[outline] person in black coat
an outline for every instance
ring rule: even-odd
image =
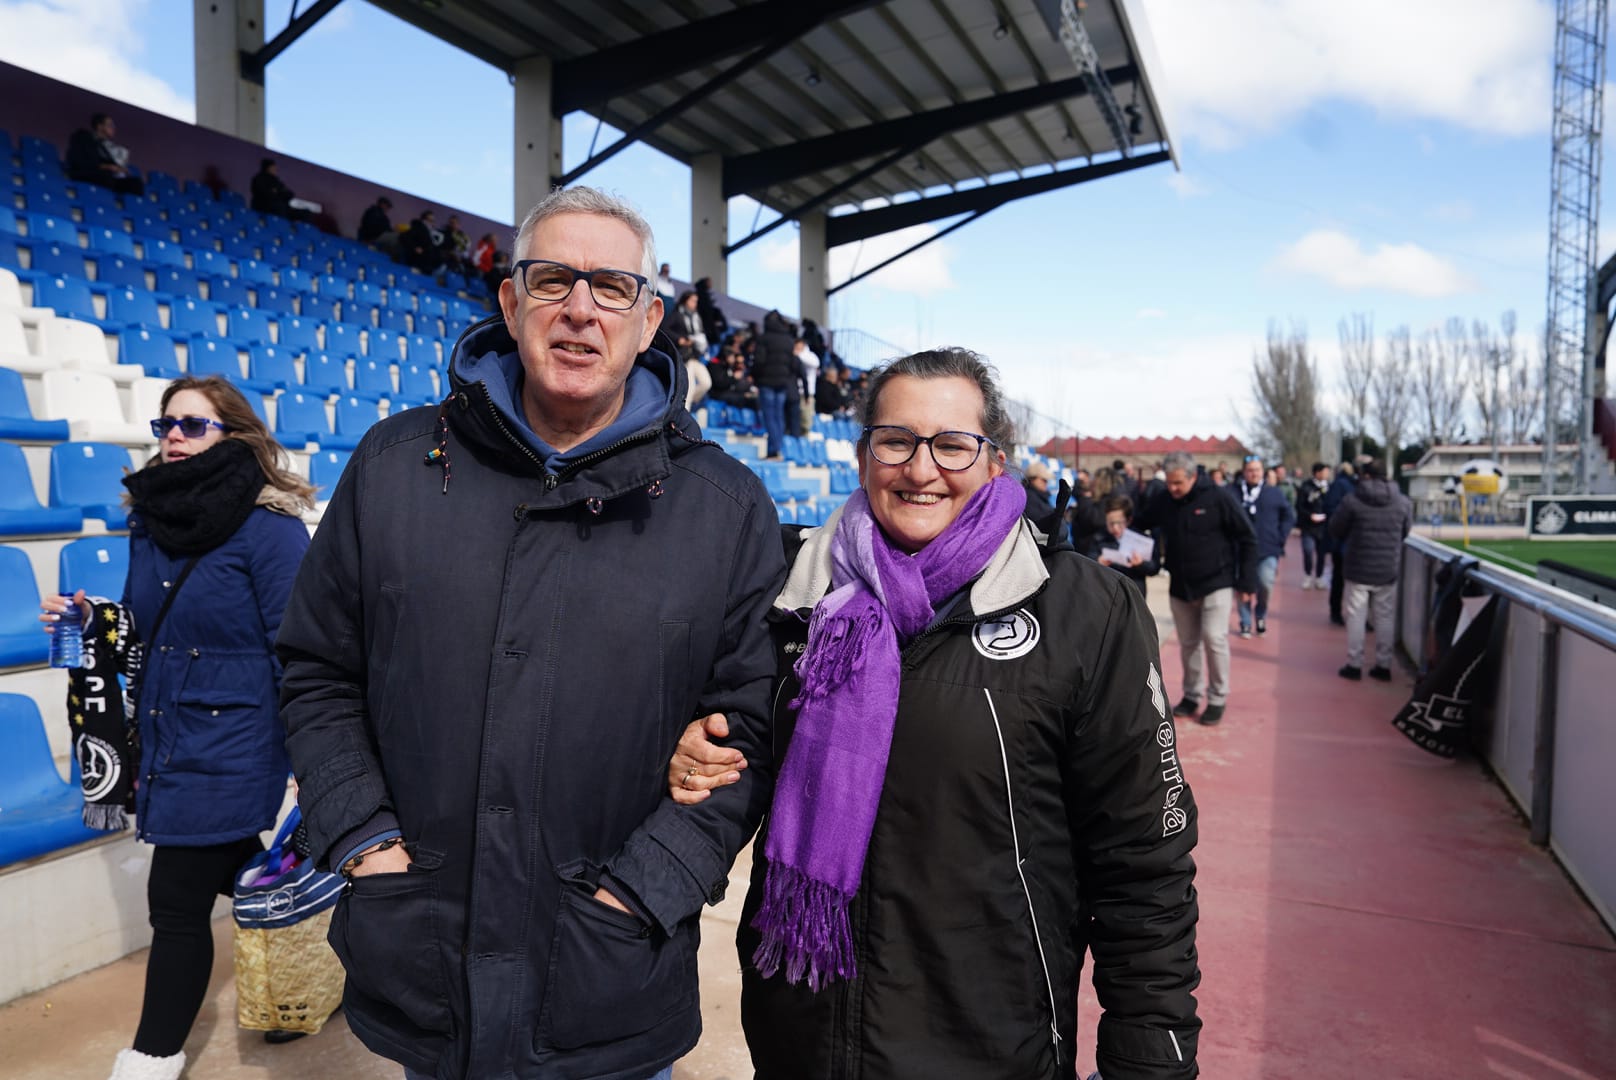
[[[1341,627],[1346,625],[1343,613],[1343,600],[1345,580],[1343,565],[1345,541],[1336,538],[1327,532],[1329,553],[1331,557],[1331,579],[1329,591],[1330,622]],[[1356,480],[1353,464],[1343,461],[1340,465],[1335,480],[1331,482],[1322,501],[1327,527],[1329,518],[1356,488]]]
[[[277,162],[272,158],[263,158],[259,172],[251,180],[251,207],[254,211],[286,217],[294,216],[290,205],[294,192],[279,178]]]
[[[442,235],[435,227],[435,213],[430,208],[412,221],[399,244],[404,263],[428,275],[433,273],[443,264]]]
[[[1324,500],[1330,486],[1331,468],[1323,462],[1316,462],[1311,469],[1311,477],[1298,486],[1295,509],[1300,534],[1304,569],[1303,590],[1324,589],[1325,558],[1329,542],[1326,530],[1327,517],[1324,506]]]
[[[357,239],[365,243],[375,245],[384,237],[392,232],[392,225],[389,214],[393,204],[386,196],[382,196],[371,206],[366,209],[362,217],[357,233]]]
[[[1105,531],[1100,540],[1097,560],[1127,577],[1139,589],[1141,596],[1146,595],[1146,579],[1159,573],[1161,566],[1161,543],[1159,538],[1152,538],[1152,549],[1148,558],[1134,551],[1127,559],[1120,558],[1120,540],[1132,526],[1136,504],[1132,498],[1123,494],[1113,494],[1105,499],[1102,505],[1105,516]]]
[[[144,191],[144,183],[128,166],[129,150],[113,141],[117,130],[113,119],[105,112],[91,115],[89,128],[76,130],[70,137],[66,162],[68,177],[76,181],[92,183],[122,193],[141,195]]]
[[[795,336],[783,316],[776,310],[765,315],[763,332],[758,338],[752,369],[752,377],[758,388],[760,417],[767,435],[767,457],[779,459],[783,452],[783,439],[787,431],[787,407],[801,367],[794,357]]]
[[[694,283],[694,288],[698,298],[698,311],[710,341],[722,341],[729,332],[730,328],[727,318],[717,304],[710,277],[703,277]]]

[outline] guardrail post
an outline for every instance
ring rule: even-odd
[[[1531,805],[1530,838],[1533,844],[1545,848],[1550,840],[1554,769],[1555,737],[1556,730],[1558,650],[1560,627],[1547,613],[1539,611],[1538,672]]]

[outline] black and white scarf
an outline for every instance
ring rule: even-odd
[[[68,710],[73,750],[77,761],[84,800],[83,821],[87,827],[116,832],[128,827],[128,815],[134,811],[134,781],[139,765],[139,735],[134,698],[143,651],[126,608],[100,597],[88,599],[93,612],[84,629],[83,667],[69,669]]]

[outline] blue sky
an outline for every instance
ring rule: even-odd
[[[1470,0],[1359,0],[1350,6],[1315,0],[1144,0],[1183,172],[1162,166],[1010,204],[833,298],[831,326],[860,328],[909,349],[950,342],[980,350],[999,366],[1012,393],[1087,435],[1248,433],[1250,363],[1272,320],[1307,326],[1329,388],[1336,386],[1336,323],[1353,312],[1370,313],[1381,332],[1405,323],[1418,333],[1457,317],[1493,321],[1512,308],[1529,340],[1544,322],[1553,8],[1549,0],[1489,0],[1484,12]],[[269,142],[276,149],[498,219],[510,218],[512,94],[505,75],[357,0],[349,0],[271,66],[267,85]],[[189,120],[193,114],[191,3],[178,0],[0,0],[0,58]],[[682,164],[640,145],[599,168],[584,180],[629,196],[653,221],[662,255],[682,275],[689,266],[689,172]],[[795,235],[787,226],[731,260],[730,291],[762,305],[796,309]],[[910,243],[919,233],[832,252],[832,281]],[[593,118],[574,115],[564,123],[565,165],[581,161],[596,130]],[[739,199],[731,207],[731,236],[749,231],[755,206]],[[270,33],[285,24],[291,0],[265,0]]]

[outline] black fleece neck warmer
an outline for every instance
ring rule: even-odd
[[[182,461],[158,463],[126,476],[122,482],[131,492],[133,507],[156,543],[168,554],[187,557],[204,554],[225,542],[248,518],[267,480],[251,447],[241,440],[227,438],[205,451]]]

